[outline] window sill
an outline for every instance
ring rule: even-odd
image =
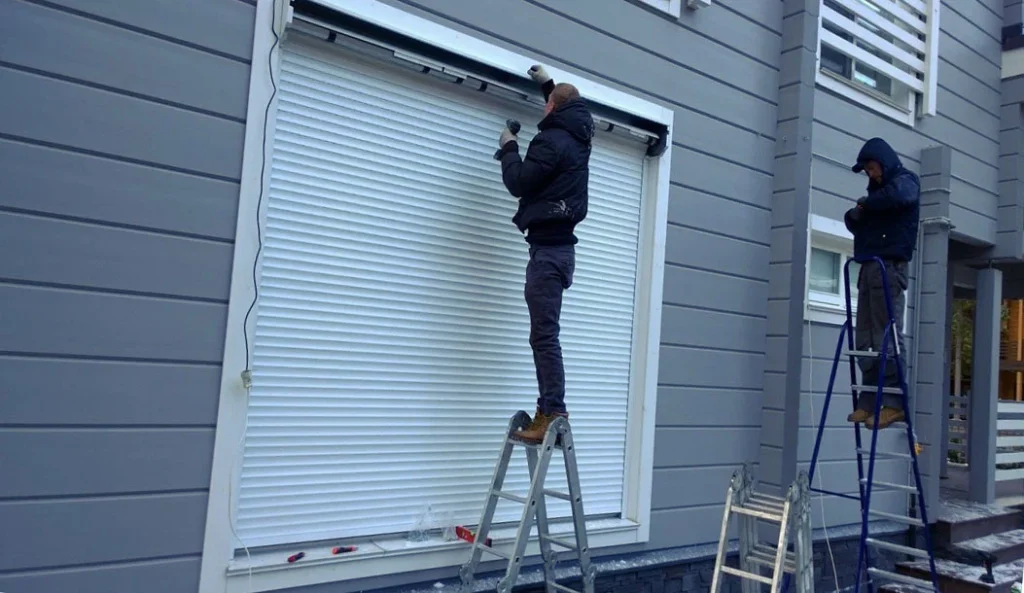
[[[865,107],[899,123],[913,128],[916,122],[916,117],[914,111],[908,107],[913,104],[914,99],[912,94],[907,106],[903,106],[878,94],[874,93],[830,72],[824,72],[819,69],[816,74],[815,81],[817,85]]]
[[[843,325],[846,321],[846,316],[845,307],[837,307],[830,304],[818,303],[811,301],[806,304],[804,316],[805,321],[821,324],[837,326]],[[856,311],[856,302],[851,304],[851,314],[855,319]]]
[[[263,552],[251,555],[251,560],[242,552],[227,567],[228,584],[226,593],[243,593],[269,591],[418,571],[459,566],[469,558],[470,545],[462,540],[446,541],[438,539],[417,543],[409,543],[402,537],[369,541],[361,544],[356,551],[340,555],[331,555],[331,546],[321,545],[304,549],[305,556],[294,564],[286,561],[289,555],[300,551],[301,545],[293,551]],[[632,520],[614,519],[587,520],[588,543],[591,549],[641,543],[641,526]],[[511,552],[516,532],[515,526],[492,529],[491,538],[496,549]],[[551,534],[557,536],[573,533],[570,521],[551,524]],[[526,556],[539,555],[535,536],[531,536],[527,545]],[[504,561],[490,554],[484,554],[481,565],[494,560]]]

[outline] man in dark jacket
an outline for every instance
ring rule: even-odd
[[[574,86],[566,83],[556,84],[540,65],[529,69],[530,76],[540,84],[546,100],[544,116],[538,125],[539,132],[530,143],[524,159],[520,158],[517,138],[507,127],[502,131],[499,141],[503,183],[511,195],[519,199],[518,208],[512,220],[530,245],[524,294],[531,320],[530,343],[533,351],[539,394],[536,413],[530,426],[516,435],[520,440],[541,441],[549,425],[556,416],[568,417],[565,404],[564,368],[559,338],[559,320],[563,293],[572,283],[575,265],[575,227],[587,216],[589,160],[594,129],[593,117]]]
[[[868,195],[860,199],[845,215],[845,224],[854,236],[854,259],[878,257],[884,261],[892,305],[896,336],[889,336],[884,386],[888,388],[900,387],[894,356],[894,340],[898,345],[900,363],[906,373],[903,333],[904,312],[908,282],[908,264],[912,259],[916,244],[919,221],[919,177],[904,167],[896,153],[882,138],[872,138],[864,144],[852,169],[855,173],[863,171],[869,176]],[[857,350],[880,352],[889,319],[880,267],[876,261],[862,262],[858,283],[855,341]],[[861,382],[868,389],[860,391],[855,411],[847,418],[852,422],[863,422],[869,427],[883,428],[906,418],[899,392],[883,394],[882,406],[878,419],[874,417],[880,359],[862,356],[858,358],[863,377]]]

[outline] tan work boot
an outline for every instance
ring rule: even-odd
[[[880,412],[877,424],[878,429],[883,429],[896,422],[904,421],[905,417],[905,413],[901,409],[885,406],[883,406]],[[876,423],[873,420],[866,422],[866,426],[873,429]]]
[[[871,419],[872,415],[871,413],[865,410],[861,409],[857,409],[847,417],[847,422],[858,423],[864,423]]]
[[[559,416],[568,419],[568,413],[555,413],[548,415],[542,414],[538,408],[532,423],[525,430],[513,432],[513,437],[522,441],[537,442],[543,441],[549,426],[554,419]]]

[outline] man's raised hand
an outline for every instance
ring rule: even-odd
[[[533,65],[528,71],[529,76],[538,84],[543,85],[552,79],[547,73],[543,66],[539,65]]]

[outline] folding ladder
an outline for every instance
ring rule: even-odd
[[[720,593],[724,579],[722,575],[727,574],[741,578],[741,590],[745,593],[759,593],[762,584],[770,585],[772,593],[779,593],[783,576],[795,575],[798,593],[813,593],[813,546],[811,532],[809,484],[807,474],[801,471],[796,481],[789,489],[785,498],[755,492],[753,479],[749,466],[745,464],[733,474],[727,496],[714,572],[710,592]],[[725,566],[726,547],[730,519],[733,514],[738,515],[739,551],[739,569]],[[779,537],[776,544],[758,541],[759,525],[761,521],[779,526]],[[771,576],[761,575],[762,568],[771,568]],[[793,544],[793,551],[787,550],[791,539]]]
[[[570,427],[566,418],[558,417],[549,425],[542,443],[535,443],[518,440],[514,433],[529,426],[531,418],[526,412],[520,411],[511,418],[476,535],[472,539],[471,557],[460,570],[461,593],[472,593],[476,571],[483,551],[508,560],[506,574],[498,583],[496,593],[511,593],[520,570],[534,519],[538,527],[538,538],[544,569],[546,593],[577,593],[574,589],[556,583],[555,566],[558,559],[552,545],[577,551],[583,583],[583,593],[594,593],[595,568],[591,565],[574,446]],[[498,501],[502,498],[523,504],[524,508],[511,554],[492,548],[488,542],[488,534]],[[570,502],[572,510],[575,542],[550,536],[544,496],[559,498]],[[501,491],[513,450],[517,445],[525,448],[531,478],[529,491],[525,497]],[[564,493],[543,488],[552,453],[556,448],[562,451],[565,464],[569,493]]]
[[[844,266],[846,320],[840,331],[816,438],[809,473],[812,484],[840,358],[845,354],[848,358],[854,409],[856,409],[858,394],[872,389],[876,392],[874,418],[878,418],[882,405],[883,394],[899,394],[906,420],[893,425],[906,427],[908,453],[876,452],[878,429],[876,423],[872,430],[870,450],[863,449],[859,423],[854,426],[858,472],[859,496],[810,487],[812,491],[859,501],[861,508],[861,527],[855,591],[859,591],[862,575],[861,567],[866,568],[868,592],[885,583],[910,585],[922,590],[940,593],[931,537],[917,456],[918,452],[909,403],[905,371],[899,359],[899,345],[887,272],[883,262],[879,257],[856,258],[859,263],[878,262],[882,276],[888,320],[880,351],[856,351],[854,341],[849,273],[849,260]],[[894,544],[869,537],[868,526],[869,516],[923,528],[926,547],[922,549]],[[929,561],[931,582],[924,580],[871,567],[871,553],[875,548],[904,554]],[[883,492],[903,492],[909,495],[916,494],[920,517],[906,516],[870,509],[875,485],[881,487]],[[875,460],[877,455],[911,462],[914,480],[914,485],[874,481]],[[857,359],[872,357],[878,360],[878,386],[861,385],[857,383]],[[890,340],[893,340],[899,387],[885,387],[885,366],[890,357],[885,355]],[[869,456],[867,476],[864,475],[864,454]],[[843,342],[846,337],[846,350]]]

